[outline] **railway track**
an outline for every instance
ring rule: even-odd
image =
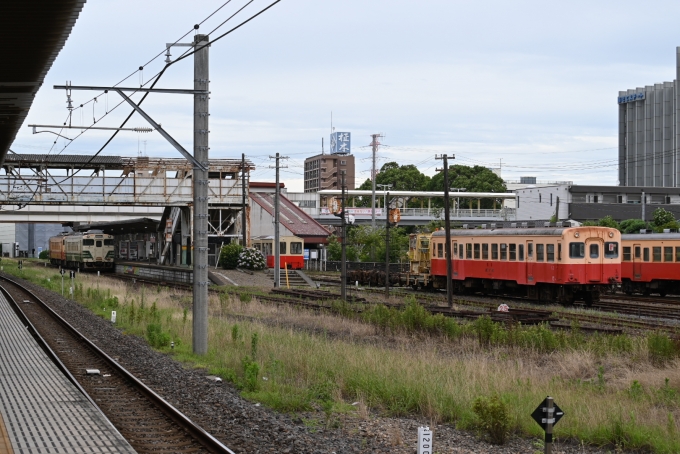
[[[131,374],[89,340],[82,335],[30,291],[14,281],[3,277],[0,281],[0,289],[39,342],[69,378],[105,415],[138,453],[234,453],[230,449],[195,424]]]

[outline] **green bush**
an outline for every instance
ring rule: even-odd
[[[490,397],[485,397],[481,396],[476,398],[473,404],[473,410],[477,417],[479,427],[486,433],[491,443],[501,445],[505,443],[509,434],[510,423],[508,407],[497,394]]]
[[[228,269],[235,269],[238,265],[238,261],[240,253],[243,249],[241,245],[237,243],[230,243],[230,244],[223,246],[220,253],[220,264],[223,268]]]
[[[147,339],[152,347],[159,348],[166,347],[170,345],[170,338],[169,334],[163,331],[160,324],[151,323],[147,325],[146,333]]]
[[[649,355],[652,362],[657,365],[663,365],[672,359],[677,355],[677,348],[673,341],[666,334],[657,332],[649,334],[647,338]]]
[[[43,259],[44,260],[49,259],[49,250],[42,250],[39,255],[39,259]]]

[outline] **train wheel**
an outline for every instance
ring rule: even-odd
[[[662,297],[662,298],[667,296],[667,292],[664,290],[659,292],[660,297]]]

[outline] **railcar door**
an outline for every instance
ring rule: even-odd
[[[633,249],[633,280],[641,280],[642,252],[641,254],[642,249],[641,244],[634,244]]]
[[[534,284],[534,277],[533,273],[534,269],[534,245],[533,241],[526,241],[526,280],[528,284]]]
[[[602,281],[603,265],[603,259],[604,251],[602,241],[598,238],[590,238],[586,240],[586,279],[591,282],[598,282]]]

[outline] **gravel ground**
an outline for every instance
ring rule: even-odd
[[[108,322],[74,302],[27,282],[26,286],[49,304],[81,332],[186,415],[238,453],[415,453],[417,428],[422,425],[429,425],[428,421],[409,418],[388,418],[359,409],[356,415],[340,416],[329,429],[324,422],[323,412],[300,415],[281,414],[240,398],[237,390],[227,383],[208,380],[205,371],[185,368],[169,356],[151,350],[143,339],[123,334]],[[480,440],[475,434],[457,430],[447,424],[434,427],[435,438],[433,446],[433,453],[495,453],[499,454],[544,452],[535,440],[514,438],[504,446],[494,446]],[[610,452],[581,446],[576,443],[556,443],[552,453],[584,453],[593,454]],[[243,273],[233,272],[243,285],[265,276],[251,276]]]

